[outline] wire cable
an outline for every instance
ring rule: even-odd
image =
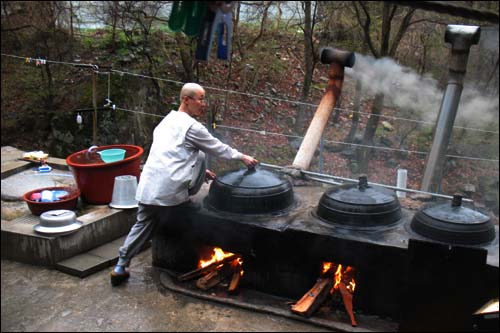
[[[347,145],[352,146],[375,149],[393,151],[401,152],[411,154],[409,153],[415,154],[428,155],[428,153],[426,152],[410,150],[392,148],[388,147],[384,147],[351,143],[324,139],[325,142]],[[217,127],[232,129],[237,130],[253,132],[258,133],[264,135],[276,135],[289,137],[300,138],[304,138],[303,136],[291,135],[270,132],[259,130],[250,129],[238,127],[222,125],[217,125]],[[444,156],[460,159],[474,160],[492,162],[499,162],[499,159],[488,159],[472,157],[461,156],[455,155],[446,155]]]
[[[205,89],[218,91],[226,93],[237,94],[251,97],[262,98],[286,103],[318,108],[319,104],[309,103],[295,100],[291,100],[260,94],[254,94],[219,88],[207,86],[204,86]],[[434,126],[435,122],[412,119],[405,118],[385,115],[374,115],[368,112],[356,111],[357,110],[335,107],[334,110],[343,111],[347,113],[358,113],[358,114],[377,117],[418,123]],[[180,85],[184,85],[184,82],[168,79],[124,71],[111,69],[110,72],[116,73],[122,75],[127,75],[173,83]],[[453,126],[453,128],[496,134],[500,134],[498,131],[483,130],[483,129],[458,126]],[[47,62],[75,66],[95,66],[92,64],[74,63],[53,61],[46,60]],[[28,59],[25,57],[16,56],[2,53],[1,55],[4,56],[22,59]]]

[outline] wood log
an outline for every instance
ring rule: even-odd
[[[207,290],[213,287],[223,281],[225,277],[221,272],[220,269],[217,269],[212,271],[206,275],[202,277],[197,280],[196,285],[199,288],[203,290]]]
[[[224,264],[241,257],[239,256],[241,255],[235,254],[213,263],[205,267],[199,268],[189,272],[183,274],[178,276],[177,279],[179,281],[185,281],[193,279],[199,277],[208,273],[216,269],[219,265]]]
[[[327,277],[323,278],[319,278],[314,286],[296,303],[291,307],[291,311],[295,313],[306,317],[310,317],[319,307],[324,301],[328,295],[330,290],[333,285],[333,281],[331,277]]]
[[[203,290],[207,290],[213,287],[226,279],[231,274],[234,272],[234,264],[237,260],[233,260],[232,262],[219,265],[213,270],[209,273],[202,277],[198,279],[196,283],[197,287]]]
[[[339,289],[343,300],[344,306],[350,318],[352,327],[353,326],[357,326],[358,325],[354,316],[353,311],[353,307],[352,302],[353,296],[349,290],[347,290],[347,288],[344,282],[340,282],[339,285]]]
[[[233,274],[228,288],[228,293],[231,294],[236,294],[238,291],[239,284],[241,279],[241,272],[240,270],[236,270]]]

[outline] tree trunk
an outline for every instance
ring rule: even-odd
[[[194,73],[192,63],[193,61],[191,53],[187,44],[186,37],[181,33],[179,32],[175,34],[175,39],[178,45],[179,50],[181,54],[181,59],[184,71],[183,72],[183,78],[184,82],[194,82]]]
[[[364,37],[366,43],[375,57],[380,58],[387,56],[394,57],[396,51],[403,36],[411,23],[411,19],[414,13],[415,9],[408,9],[402,20],[396,33],[391,42],[391,37],[392,23],[397,10],[397,6],[386,2],[382,3],[382,11],[381,34],[380,48],[377,50],[369,30],[374,29],[372,23],[368,3],[360,1],[353,3],[357,19],[363,29]],[[372,108],[371,115],[367,124],[363,138],[363,144],[368,145],[372,145],[374,136],[378,125],[384,99],[384,94],[377,94]],[[368,169],[368,165],[372,149],[364,148],[358,151],[359,172],[366,173]]]
[[[383,104],[384,98],[384,94],[376,94],[370,117],[366,126],[365,132],[362,140],[363,145],[373,145],[373,141],[379,121]],[[368,172],[368,165],[370,158],[371,152],[371,148],[364,148],[359,150],[358,158],[359,172],[364,173]]]
[[[311,2],[305,1],[303,3],[305,24],[304,25],[304,37],[305,49],[304,54],[305,72],[301,97],[301,101],[306,102],[310,92],[312,81],[314,66],[314,60],[312,34],[313,27],[312,26],[312,19]],[[301,103],[296,116],[295,133],[299,134],[303,131],[306,119],[306,113],[309,108]]]
[[[70,7],[70,34],[72,42],[74,39],[73,20],[73,14],[74,16],[73,10],[73,6],[72,1],[69,1]]]
[[[119,4],[117,2],[113,1],[113,7],[111,15],[112,23],[112,27],[111,46],[111,53],[115,54],[117,45],[116,44],[116,28],[118,20],[118,8]]]

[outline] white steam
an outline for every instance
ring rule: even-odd
[[[481,95],[481,93],[475,88],[467,85],[466,84],[462,93],[456,119],[456,125],[460,125],[466,127],[483,127],[489,125],[496,125],[496,130],[498,130],[498,123],[499,103],[498,99],[487,98]]]
[[[356,62],[352,69],[346,67],[346,73],[353,78],[361,81],[363,88],[363,94],[376,94],[381,93],[385,95],[384,103],[389,106],[412,112],[414,120],[436,121],[439,111],[444,92],[438,88],[437,81],[430,76],[421,76],[411,69],[400,65],[390,58],[375,59],[374,57],[356,54]],[[467,123],[469,128],[473,123],[477,127],[488,125],[494,120],[498,123],[498,117],[499,103],[497,99],[483,96],[474,88],[466,85],[461,96],[457,114],[457,121]]]

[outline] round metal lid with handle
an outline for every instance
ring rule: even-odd
[[[318,205],[317,214],[322,220],[326,220],[327,222],[360,229],[366,228],[372,229],[378,226],[385,226],[395,224],[400,220],[402,215],[400,205],[394,191],[386,189],[382,187],[369,185],[366,176],[361,176],[359,180],[358,184],[349,184],[331,188],[323,194]]]
[[[248,169],[244,168],[236,171],[230,171],[216,178],[211,184],[207,201],[210,206],[216,209],[233,213],[250,214],[264,214],[284,210],[291,206],[294,202],[293,187],[290,181],[271,171],[254,168]]]
[[[40,215],[40,223],[33,227],[36,232],[44,234],[59,235],[71,233],[77,230],[82,226],[82,222],[76,220],[76,216],[75,212],[68,210],[51,210],[45,212]]]
[[[431,239],[447,243],[452,243],[469,245],[473,245],[485,243],[492,241],[495,237],[495,231],[493,223],[489,216],[477,210],[462,206],[462,197],[459,195],[454,195],[451,203],[429,204],[416,213],[413,218],[411,224],[411,228],[420,235]]]

